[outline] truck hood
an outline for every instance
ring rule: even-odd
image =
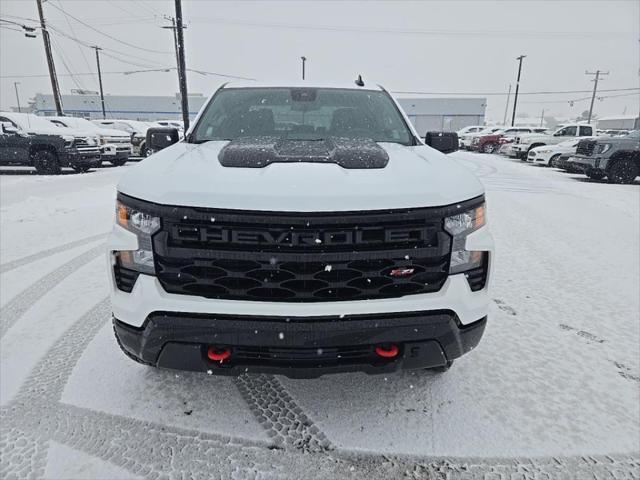
[[[362,169],[346,169],[335,163],[273,163],[262,168],[223,167],[218,158],[219,154],[229,141],[212,141],[199,145],[180,142],[149,157],[130,169],[119,182],[117,191],[136,198],[165,205],[268,211],[341,211],[375,210],[450,205],[482,195],[485,191],[478,179],[454,159],[424,145],[412,147],[388,143],[378,144],[387,152],[389,160],[384,168]]]

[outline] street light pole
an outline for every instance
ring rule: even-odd
[[[302,64],[302,79],[305,80],[305,64],[307,59],[305,56],[301,56]]]
[[[509,86],[507,98],[505,106],[505,109],[503,121],[503,125],[506,125],[508,112],[508,108],[510,99],[511,89],[512,87],[510,83]]]
[[[516,111],[517,105],[520,77],[521,79],[522,60],[527,56],[523,55],[520,55],[520,56],[516,58],[519,62],[518,72],[517,79],[514,101],[513,112],[511,126],[514,126],[515,122]]]
[[[20,114],[21,110],[19,96],[18,92],[18,88],[17,86],[21,83],[19,82],[14,82],[13,81],[15,90],[17,103],[18,111]]]
[[[105,103],[104,98],[103,87],[101,75],[101,69],[100,64],[99,51],[101,48],[97,46],[90,47],[95,49],[97,66],[98,75],[99,83],[100,94],[103,119],[106,119]]]

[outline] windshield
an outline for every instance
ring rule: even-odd
[[[232,140],[243,137],[258,136],[274,136],[294,140],[319,140],[329,137],[370,138],[377,142],[390,142],[412,145],[413,137],[392,100],[385,92],[365,90],[317,88],[243,88],[222,90],[215,95],[195,128],[190,140],[195,143],[213,140]]]

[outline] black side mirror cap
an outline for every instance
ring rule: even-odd
[[[153,153],[161,150],[178,142],[180,139],[179,133],[177,128],[169,127],[152,127],[147,130],[146,137],[146,147]]]
[[[425,143],[429,146],[446,154],[454,152],[459,149],[459,140],[456,132],[433,132],[427,132],[425,138]]]

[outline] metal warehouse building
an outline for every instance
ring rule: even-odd
[[[484,125],[486,98],[400,98],[398,100],[421,136],[429,130],[454,131],[468,125]],[[137,96],[109,95],[105,96],[105,108],[107,118],[116,118],[136,120],[181,119],[180,98],[178,94],[172,96]],[[63,109],[66,115],[95,119],[102,118],[100,96],[92,94],[71,94],[62,96]],[[52,94],[36,94],[31,106],[33,113],[45,116],[57,115]],[[193,119],[207,98],[201,94],[189,95],[190,117]]]
[[[173,96],[139,96],[105,95],[105,109],[107,118],[114,118],[146,121],[164,119],[182,120],[180,96],[177,94]],[[62,96],[63,109],[66,115],[75,116],[91,119],[103,119],[100,96],[92,94],[71,94]],[[56,115],[55,103],[51,94],[36,94],[31,106],[33,113],[45,116],[52,116]],[[189,95],[190,118],[194,118],[207,98],[201,94]]]
[[[428,131],[456,131],[466,126],[473,125],[483,125],[485,120],[486,98],[397,98],[399,102],[418,132],[422,137]]]

